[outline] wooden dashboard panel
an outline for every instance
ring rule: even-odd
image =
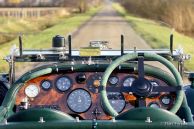
[[[25,92],[25,88],[31,84],[37,85],[40,91],[38,95],[34,98],[29,98],[30,107],[35,107],[38,105],[57,105],[59,106],[61,111],[68,114],[75,116],[78,116],[84,119],[103,119],[107,120],[112,118],[106,114],[103,110],[102,106],[101,105],[100,94],[98,93],[93,93],[89,90],[87,86],[87,82],[82,84],[78,84],[76,81],[76,76],[81,73],[67,73],[65,74],[53,74],[39,77],[31,80],[25,83],[25,85],[21,88],[17,94],[16,99],[15,105],[18,106],[21,104],[22,100],[26,98]],[[71,91],[78,88],[81,88],[86,90],[90,93],[92,100],[92,104],[88,111],[83,113],[78,114],[70,110],[67,104],[67,98]],[[65,76],[69,77],[72,81],[73,85],[72,86],[69,90],[65,92],[61,92],[57,89],[55,85],[57,78],[62,77],[60,76]],[[124,94],[126,105],[123,111],[122,112],[126,111],[130,109],[134,108],[134,103],[136,99],[133,95],[125,94]],[[118,87],[121,87],[124,79],[128,76],[130,75],[126,73],[115,73],[114,76],[117,76],[119,79]],[[52,88],[48,90],[45,90],[41,88],[41,82],[44,80],[50,80],[52,83]],[[87,79],[96,74],[103,75],[103,73],[89,72],[85,72],[84,74],[85,74]],[[155,98],[149,99],[146,99],[146,102],[158,101],[159,97]],[[157,82],[158,82],[162,85],[167,85],[166,83],[158,79],[157,78]],[[152,80],[156,80],[155,78],[151,77],[146,77],[147,79]],[[97,108],[98,111],[97,115],[94,115],[94,112]],[[135,76],[137,75],[132,75]]]

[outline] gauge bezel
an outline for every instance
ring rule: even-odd
[[[167,94],[164,94],[160,96],[159,100],[162,106],[166,107],[170,107],[173,103],[173,97],[171,95]],[[162,101],[162,99],[165,97],[169,97],[170,99],[170,103],[168,104],[164,104]]]
[[[79,114],[87,112],[89,109],[90,111],[90,107],[91,108],[93,103],[92,98],[92,97],[89,91],[83,88],[77,88],[73,90],[67,95],[66,101],[66,105],[67,105],[69,110],[75,113],[78,113]],[[77,112],[73,110],[69,107],[69,105],[67,101],[69,97],[72,92],[73,92],[77,90],[81,90],[86,91],[89,95],[91,99],[91,101],[90,105],[87,110],[86,110],[82,112]]]
[[[122,80],[122,87],[127,87],[123,85],[125,80],[128,78],[134,78],[136,81],[137,77],[133,75],[129,75],[125,76]]]
[[[43,90],[48,91],[51,89],[52,89],[53,85],[51,80],[45,79],[40,82],[40,86]],[[47,89],[42,86],[42,84],[46,81],[50,83],[50,87]]]
[[[69,76],[64,75],[57,77],[55,80],[55,87],[59,93],[63,93],[68,91],[72,88],[73,84],[73,81]],[[60,78],[64,78],[62,77],[68,78],[70,82],[70,86],[67,90],[63,91],[58,88],[57,86],[57,82]]]
[[[24,90],[24,94],[29,98],[35,98],[39,96],[40,90],[39,86],[35,85],[37,84],[32,83],[28,85],[27,85]],[[26,90],[28,86],[29,87],[31,85],[37,86],[35,87],[38,89],[38,93],[35,97],[31,97],[26,94]]]
[[[119,93],[122,95],[123,99],[125,102],[125,104],[123,108],[120,112],[117,113],[119,113],[123,112],[126,107],[127,103],[125,100],[125,98],[122,92],[116,92]],[[106,113],[106,112],[103,107],[104,106],[102,102],[101,101],[101,106],[104,112]],[[108,91],[107,93],[107,99],[108,97]]]
[[[118,85],[120,81],[119,77],[115,75],[111,75],[108,79],[108,84],[111,86],[117,86]],[[116,84],[111,84],[110,79],[111,78],[113,77],[116,77],[118,80]]]

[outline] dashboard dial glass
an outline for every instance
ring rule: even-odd
[[[109,84],[114,85],[118,84],[119,80],[119,78],[115,76],[111,76],[108,81],[109,81]]]
[[[49,90],[52,86],[52,85],[51,81],[47,80],[43,80],[41,83],[41,87],[45,90]]]
[[[162,95],[164,96],[161,96],[160,100],[162,104],[167,106],[168,104],[169,106],[172,100],[171,96],[167,95]]]
[[[56,86],[59,91],[64,92],[71,88],[72,84],[72,80],[71,82],[70,78],[64,76],[59,78],[58,78],[56,82]]]
[[[39,93],[39,88],[35,85],[33,84],[31,84],[25,88],[25,93],[27,97],[32,98],[36,97]]]
[[[71,111],[72,110],[74,112],[78,113],[82,113],[87,111],[90,107],[92,103],[91,94],[90,96],[89,92],[83,89],[77,89],[73,91],[69,94],[69,95],[67,99],[67,104]]]
[[[124,95],[123,97],[122,93],[116,92],[108,92],[107,95],[109,101],[111,105],[118,113],[122,112],[126,104],[124,99]]]
[[[133,82],[137,79],[134,77],[127,77],[123,82],[123,86],[126,87],[131,87]]]
[[[157,102],[153,102],[149,104],[149,107],[156,108],[160,108],[160,106]]]

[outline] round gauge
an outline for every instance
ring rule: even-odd
[[[148,105],[148,106],[152,108],[160,108],[160,106],[157,102],[153,102]]]
[[[87,111],[90,107],[92,103],[91,94],[90,96],[89,92],[83,89],[77,89],[73,91],[69,94],[69,95],[67,99],[67,104],[71,111],[72,110],[74,112],[78,113],[82,113]]]
[[[90,76],[89,77],[87,80],[87,86],[89,90],[93,93],[97,93],[100,91],[98,91],[102,78],[102,76],[101,75],[97,73],[98,74],[94,74]]]
[[[110,83],[108,84],[114,85],[118,84],[119,80],[120,79],[116,76],[111,76],[108,81]]]
[[[125,107],[126,103],[125,102],[124,95],[123,97],[122,93],[116,92],[108,92],[107,95],[109,101],[111,105],[118,113],[122,112]]]
[[[158,87],[159,85],[159,83],[155,81],[150,81],[151,85],[154,87]],[[148,97],[155,97],[159,95],[159,92],[152,92],[150,96]]]
[[[25,88],[25,93],[27,97],[32,98],[36,97],[39,93],[39,89],[36,85],[32,84],[28,86]]]
[[[69,90],[72,85],[72,80],[71,82],[70,78],[64,76],[59,78],[58,78],[56,82],[56,86],[59,91],[64,92],[68,90],[68,88]]]
[[[171,103],[172,99],[172,97],[168,95],[164,95],[162,96],[161,96],[160,100],[163,105],[169,105]]]
[[[126,87],[131,87],[133,82],[137,79],[134,77],[128,77],[126,78],[125,79],[123,83],[123,86]]]
[[[51,81],[47,80],[43,80],[41,83],[41,87],[45,90],[49,90],[52,86],[52,85]]]

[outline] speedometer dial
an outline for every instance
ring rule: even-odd
[[[122,112],[126,104],[124,98],[124,97],[121,93],[117,92],[108,92],[107,95],[109,101],[111,105],[118,113]]]
[[[25,88],[25,94],[28,96],[26,97],[32,98],[36,97],[39,93],[39,89],[36,85],[32,84],[28,86]]]
[[[80,113],[86,112],[90,107],[92,103],[92,100],[90,95],[89,92],[85,91],[87,90],[81,89],[77,89],[73,91],[69,94],[69,95],[67,99],[67,104],[68,106],[73,112]]]
[[[71,79],[65,76],[58,78],[56,82],[56,86],[59,91],[64,92],[68,90],[68,88],[69,90],[72,85],[72,81],[70,80]]]
[[[128,76],[130,77],[125,78],[125,80],[123,82],[123,86],[126,87],[131,87],[133,82],[137,79],[134,77]]]

